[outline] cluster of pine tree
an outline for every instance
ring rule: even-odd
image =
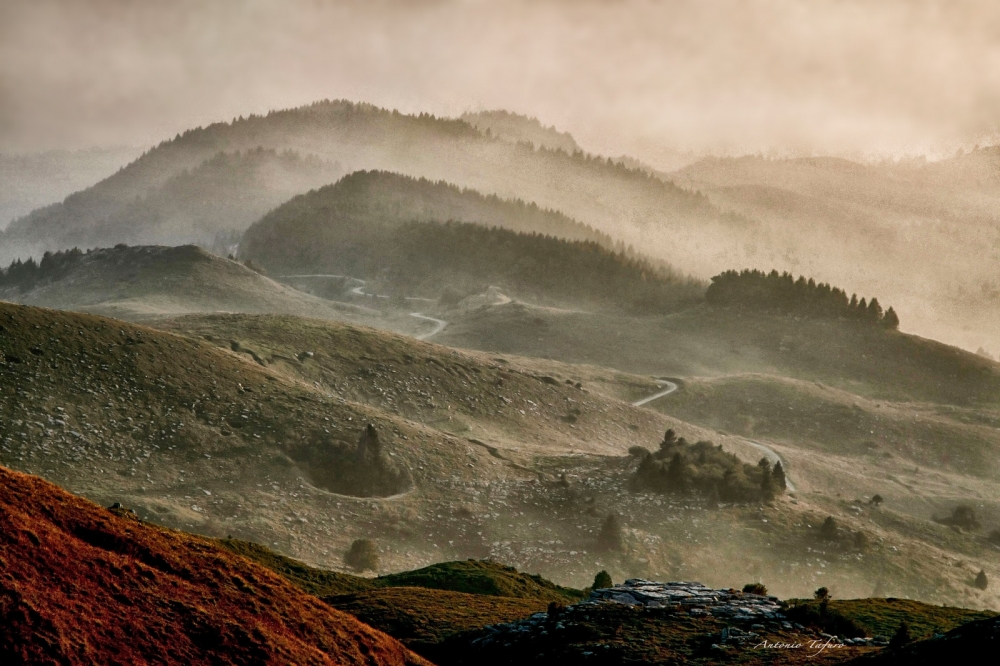
[[[16,260],[5,269],[0,269],[0,288],[13,288],[23,292],[29,290],[43,281],[55,280],[62,276],[84,253],[76,247],[70,250],[61,251],[54,253],[46,251],[39,263],[29,257],[26,261]]]
[[[797,280],[788,271],[780,274],[775,270],[767,272],[746,269],[742,271],[730,270],[713,277],[711,284],[706,292],[706,299],[711,305],[748,308],[761,311],[803,315],[812,317],[852,319],[891,329],[898,329],[899,319],[892,307],[884,312],[876,297],[867,302],[863,297],[859,300],[856,294],[849,297],[844,290],[800,276]]]
[[[734,455],[708,441],[700,441],[691,445],[682,437],[678,438],[673,430],[667,430],[658,450],[653,453],[636,446],[631,453],[642,458],[630,481],[632,490],[683,495],[701,494],[713,502],[742,503],[768,501],[785,491],[786,483],[784,471],[779,461],[773,467],[765,457],[756,465],[743,463]]]
[[[402,289],[420,285],[426,293],[432,293],[450,284],[469,291],[479,291],[492,283],[519,295],[541,298],[563,298],[582,303],[603,303],[636,312],[668,312],[696,302],[700,288],[695,281],[679,279],[638,257],[630,257],[624,252],[615,252],[591,241],[567,241],[549,236],[523,233],[471,224],[470,223],[412,223],[403,225],[381,249],[378,264],[392,268],[383,280]]]

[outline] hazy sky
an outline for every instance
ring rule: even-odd
[[[0,0],[0,151],[107,144],[151,144],[191,126],[329,97],[362,100],[407,111],[454,115],[481,108],[505,108],[529,114],[573,133],[585,148],[609,154],[631,153],[666,166],[670,151],[869,154],[953,151],[957,146],[992,140],[1000,113],[1000,3],[951,0],[947,2],[771,1],[535,0],[531,2],[402,0]]]

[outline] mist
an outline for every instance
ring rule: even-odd
[[[572,133],[585,149],[610,155],[631,154],[666,170],[700,154],[834,154],[858,158],[924,154],[935,158],[989,139],[997,127],[1000,49],[993,35],[999,8],[988,2],[810,2],[406,2],[248,1],[146,3],[129,0],[13,0],[0,7],[0,151],[9,152],[115,144],[152,145],[192,126],[328,98],[362,100],[403,111],[455,116],[470,110],[504,108],[531,115]]]

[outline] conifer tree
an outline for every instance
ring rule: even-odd
[[[784,492],[787,488],[787,482],[783,467],[779,460],[775,465],[772,471],[772,480],[775,488],[780,492]]]
[[[883,316],[881,323],[884,328],[891,330],[897,330],[900,322],[898,316],[892,307],[890,306]]]

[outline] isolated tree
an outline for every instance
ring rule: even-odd
[[[975,579],[974,583],[977,588],[981,590],[986,590],[988,586],[989,582],[984,570],[980,570]]]
[[[623,526],[620,518],[616,512],[608,515],[602,525],[601,530],[598,536],[598,545],[599,549],[607,551],[621,551],[624,546]]]
[[[890,640],[889,645],[890,649],[900,648],[912,642],[912,637],[910,633],[909,627],[907,622],[903,620],[900,624],[895,633]]]
[[[668,429],[665,433],[664,437],[660,444],[660,451],[665,452],[671,448],[677,442],[677,438],[674,429]]]
[[[767,589],[765,585],[759,582],[754,583],[749,583],[745,585],[742,590],[744,593],[765,596],[767,595]]]
[[[814,593],[814,598],[818,600],[829,599],[830,595],[828,588],[824,586],[817,589]]]
[[[877,507],[882,505],[884,501],[883,497],[879,494],[874,494],[868,503],[872,506]]]
[[[824,540],[833,541],[839,539],[839,528],[837,522],[832,516],[828,516],[823,523],[820,529],[820,535]]]
[[[605,570],[602,570],[596,574],[592,585],[592,589],[604,589],[613,587],[613,581],[609,573]]]
[[[377,547],[374,541],[367,539],[356,539],[351,545],[344,557],[345,565],[359,573],[369,570],[377,572],[380,564],[380,559]]]
[[[780,461],[777,461],[772,471],[771,476],[774,488],[779,492],[784,492],[787,488],[787,481],[783,467]]]

